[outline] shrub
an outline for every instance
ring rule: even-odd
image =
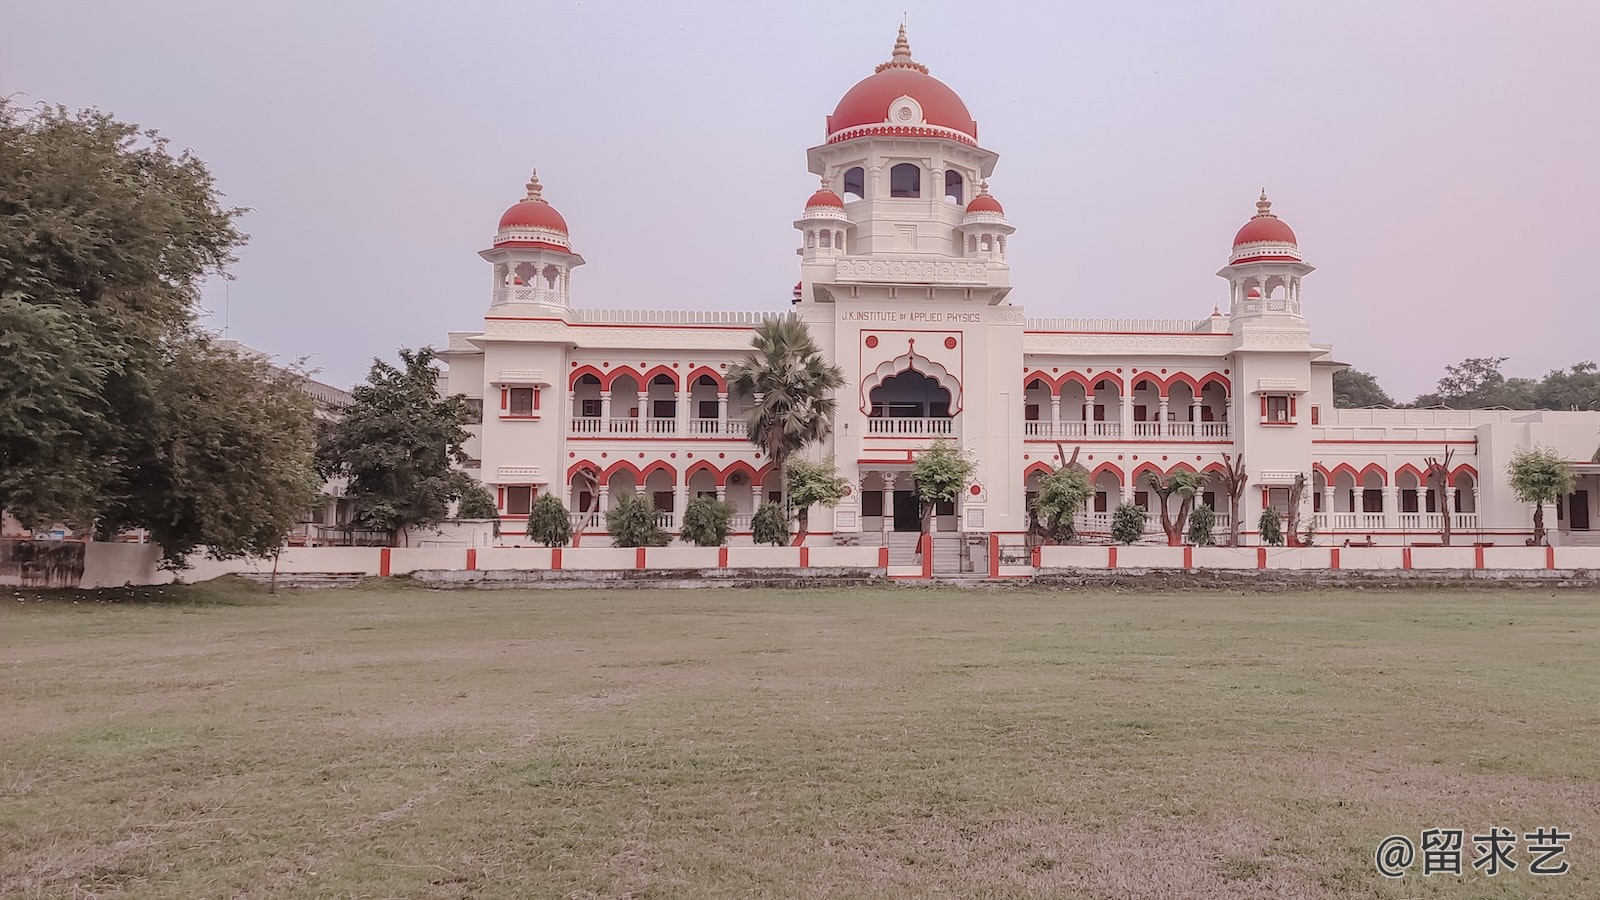
[[[1269,507],[1263,510],[1258,522],[1258,531],[1263,543],[1272,546],[1282,546],[1284,542],[1280,516],[1275,509]]]
[[[456,514],[456,519],[497,519],[499,515],[495,500],[488,490],[480,485],[465,489],[460,498]]]
[[[1132,503],[1122,503],[1114,511],[1111,528],[1113,539],[1122,544],[1134,544],[1143,538],[1148,514],[1144,508]]]
[[[1187,537],[1190,543],[1196,546],[1210,546],[1214,543],[1213,530],[1215,523],[1215,515],[1212,509],[1204,504],[1200,504],[1192,511],[1188,526]]]
[[[787,544],[789,539],[788,521],[781,508],[776,504],[769,501],[761,504],[752,519],[753,538],[755,543],[779,546]]]
[[[727,504],[708,496],[697,498],[689,502],[684,512],[680,535],[684,540],[699,546],[719,546],[726,543],[729,531],[732,508]]]
[[[670,537],[656,524],[656,511],[646,498],[638,492],[621,495],[616,506],[606,513],[606,525],[616,547],[658,547],[667,545]]]
[[[1044,477],[1039,484],[1039,491],[1030,512],[1037,531],[1054,543],[1065,543],[1074,539],[1075,531],[1073,520],[1093,493],[1087,472],[1075,466],[1066,466]]]
[[[533,501],[527,522],[526,533],[528,538],[547,547],[565,546],[570,540],[572,533],[571,517],[562,502],[553,494],[542,494]]]

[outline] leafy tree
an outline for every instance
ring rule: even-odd
[[[1142,540],[1148,515],[1144,508],[1132,503],[1122,503],[1114,510],[1111,526],[1111,533],[1114,540],[1123,544],[1133,544]]]
[[[728,371],[729,392],[733,397],[754,401],[747,420],[747,439],[767,454],[782,479],[789,457],[806,446],[824,439],[831,433],[837,405],[832,393],[844,384],[843,370],[830,363],[813,340],[808,328],[795,314],[764,320],[752,339],[752,353]]]
[[[1556,503],[1560,497],[1573,492],[1576,481],[1575,471],[1556,450],[1544,446],[1516,451],[1507,465],[1507,472],[1512,490],[1519,501],[1534,504],[1532,544],[1548,543],[1544,524],[1543,507],[1546,503]]]
[[[617,503],[606,515],[607,529],[613,540],[614,545],[620,547],[664,547],[670,539],[656,522],[656,512],[646,497],[637,491],[620,495]]]
[[[1600,410],[1600,367],[1591,361],[1585,361],[1571,366],[1568,370],[1555,370],[1550,372],[1538,383],[1533,392],[1534,404],[1537,408],[1556,410]]]
[[[788,543],[789,537],[788,521],[781,507],[769,501],[761,503],[752,519],[753,541],[758,544],[767,544],[778,546]]]
[[[467,460],[461,446],[468,436],[463,426],[470,414],[462,395],[440,396],[435,351],[427,346],[418,351],[400,350],[402,369],[375,359],[366,382],[352,390],[353,401],[318,450],[318,465],[326,477],[344,475],[350,480],[346,495],[352,500],[353,520],[362,526],[390,532],[395,543],[411,529],[434,524],[447,518],[449,505],[478,483],[458,466]]]
[[[1041,479],[1038,492],[1030,511],[1037,526],[1047,541],[1059,544],[1075,538],[1074,518],[1093,494],[1093,489],[1087,472],[1081,466],[1065,465]]]
[[[923,506],[921,532],[928,535],[937,503],[954,501],[966,486],[975,468],[972,458],[951,440],[937,440],[918,455],[913,466],[913,473],[916,492]]]
[[[803,543],[808,533],[810,506],[819,505],[832,508],[848,493],[848,483],[838,472],[832,457],[821,461],[798,459],[791,460],[786,467],[787,495],[792,506],[797,512],[798,529],[796,544]]]
[[[545,493],[537,497],[532,503],[526,525],[526,537],[547,547],[565,546],[572,538],[572,521],[567,509],[555,494]]]
[[[498,519],[499,513],[494,496],[481,484],[463,490],[456,512],[456,518],[466,520],[489,519]]]
[[[1283,546],[1284,540],[1281,519],[1276,510],[1271,507],[1264,508],[1258,522],[1258,531],[1263,543],[1272,546]]]
[[[1394,407],[1396,404],[1392,397],[1383,390],[1373,374],[1353,369],[1345,369],[1335,372],[1333,378],[1333,405],[1337,408]]]
[[[731,506],[710,496],[703,496],[690,501],[685,508],[680,535],[683,539],[699,546],[721,546],[727,542],[733,510]]]
[[[1188,542],[1196,546],[1210,546],[1214,544],[1213,531],[1215,520],[1215,514],[1209,506],[1202,503],[1195,507],[1190,517],[1187,534]]]
[[[203,546],[213,558],[274,555],[316,499],[320,486],[314,470],[313,401],[301,388],[301,376],[199,339],[174,341],[163,350],[164,366],[153,382],[153,406],[142,428],[125,436],[127,455],[124,467],[113,482],[98,524],[103,539],[127,527],[147,527],[170,568],[184,568],[184,558]]]
[[[1147,473],[1147,485],[1159,499],[1160,521],[1170,547],[1180,545],[1195,497],[1208,479],[1202,474],[1180,468],[1164,478],[1155,472]],[[1172,517],[1168,500],[1173,495],[1180,497],[1180,506],[1176,520]]]
[[[1524,378],[1507,379],[1499,370],[1508,357],[1481,357],[1466,359],[1447,368],[1445,376],[1439,381],[1435,392],[1418,397],[1414,404],[1419,407],[1438,406],[1460,409],[1477,409],[1495,407],[1518,409],[1533,409],[1533,393],[1537,382]]]

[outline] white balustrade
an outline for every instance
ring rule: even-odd
[[[1057,423],[1055,430],[1057,436],[1064,438],[1081,438],[1086,436],[1086,427],[1084,421],[1068,421]]]
[[[652,418],[644,420],[645,433],[655,435],[675,435],[677,431],[677,420],[665,418]]]
[[[1093,422],[1090,432],[1090,436],[1106,438],[1121,438],[1121,427],[1120,423],[1107,422]]]
[[[735,514],[730,517],[729,523],[730,531],[735,532],[747,532],[751,530],[752,526],[753,514]]]
[[[639,431],[639,420],[635,418],[626,418],[624,419],[610,419],[608,425],[608,431],[612,434],[637,434]]]
[[[1193,438],[1195,435],[1195,424],[1190,422],[1169,422],[1167,426],[1168,437],[1179,439]]]
[[[1135,422],[1133,425],[1133,435],[1137,438],[1154,438],[1159,436],[1159,423],[1153,422]]]
[[[605,420],[597,417],[581,417],[570,420],[570,434],[599,434],[603,432]]]
[[[1200,423],[1199,434],[1200,439],[1219,440],[1226,440],[1230,438],[1230,427],[1228,423]]]
[[[953,418],[911,418],[883,417],[868,419],[868,434],[912,437],[933,436],[947,436],[953,433]]]

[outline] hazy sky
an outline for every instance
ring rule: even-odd
[[[0,9],[0,92],[104,110],[158,130],[207,159],[231,202],[252,208],[242,227],[252,235],[229,288],[207,287],[211,323],[243,341],[288,359],[306,356],[336,385],[359,380],[372,359],[478,327],[488,302],[489,267],[477,257],[534,166],[588,264],[574,274],[574,303],[588,307],[786,309],[798,270],[792,221],[816,184],[804,161],[840,95],[888,56],[904,9],[915,58],[962,95],[979,123],[980,142],[1002,157],[991,185],[1014,226],[1012,299],[1033,316],[1205,316],[1226,294],[1215,274],[1263,184],[1317,271],[1304,286],[1313,335],[1404,399],[1430,388],[1447,363],[1469,355],[1508,355],[1508,373],[1538,375],[1555,366],[1600,356],[1593,223],[1600,210],[1600,5],[1590,2],[952,3],[283,2],[7,2]]]

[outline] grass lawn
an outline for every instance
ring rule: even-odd
[[[901,589],[787,591],[431,591],[391,585],[279,595],[234,582],[170,589],[139,603],[0,598],[0,896],[611,897],[1597,897],[1600,893],[1600,594],[1544,591],[1255,593]],[[1569,830],[1566,876],[1533,877],[1520,840],[1512,874],[1451,876],[1380,878],[1372,861],[1379,840],[1432,827],[1469,829],[1462,865],[1471,872],[1473,834],[1494,826]]]

